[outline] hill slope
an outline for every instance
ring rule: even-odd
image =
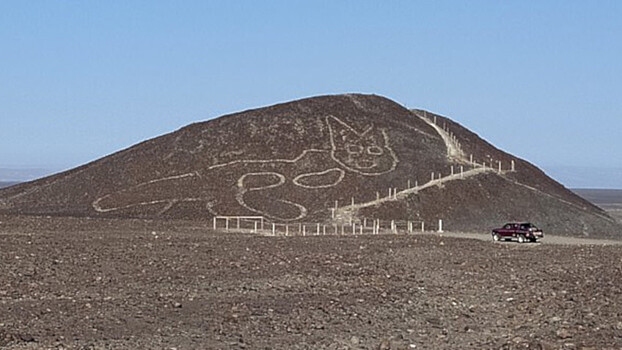
[[[559,233],[613,235],[619,228],[605,212],[569,191],[532,165],[496,149],[466,129],[446,118],[417,110],[411,111],[385,98],[371,95],[337,95],[311,98],[243,112],[188,126],[177,131],[142,143],[84,166],[40,180],[0,190],[0,212],[31,214],[122,217],[209,219],[215,215],[261,215],[276,221],[329,221],[334,207],[337,219],[348,220],[353,218],[418,219],[430,222],[442,218],[450,229],[485,229],[511,219],[532,220]]]

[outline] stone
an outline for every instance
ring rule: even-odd
[[[559,338],[564,339],[572,338],[572,334],[568,329],[562,328],[558,330],[557,329],[556,334]]]

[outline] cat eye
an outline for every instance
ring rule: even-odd
[[[348,144],[346,147],[347,152],[351,154],[357,154],[362,152],[363,151],[363,147],[360,145],[356,145]]]
[[[371,147],[367,147],[367,153],[373,155],[379,155],[383,154],[383,149],[377,146],[369,146]]]

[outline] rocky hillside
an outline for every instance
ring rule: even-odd
[[[443,219],[448,230],[486,230],[507,220],[529,220],[541,225],[549,232],[584,235],[614,235],[621,229],[604,211],[574,194],[529,163],[499,150],[451,120],[419,110],[409,110],[385,98],[372,95],[338,95],[317,97],[246,111],[191,125],[169,134],[149,140],[81,167],[40,180],[0,190],[0,213],[112,217],[165,218],[208,220],[217,215],[260,215],[277,222],[345,221],[376,218],[433,222]]]

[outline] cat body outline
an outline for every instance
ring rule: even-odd
[[[308,215],[308,209],[304,202],[308,196],[320,195],[322,191],[336,187],[348,176],[356,175],[369,176],[379,176],[395,170],[399,160],[389,144],[389,137],[386,129],[379,129],[371,125],[359,132],[335,116],[329,115],[324,118],[329,130],[330,149],[305,149],[294,159],[270,159],[238,160],[210,166],[201,170],[152,180],[105,195],[92,202],[92,206],[97,212],[106,213],[134,209],[140,207],[161,207],[155,214],[162,215],[178,204],[185,202],[205,202],[205,207],[213,216],[222,215],[222,207],[231,208],[237,206],[255,215],[261,215],[274,220],[291,221],[299,220]],[[296,200],[283,196],[283,192],[288,193],[287,188],[302,189],[306,195]],[[212,193],[222,191],[222,187],[233,189],[233,194],[226,198],[218,198]],[[162,186],[163,182],[170,186]]]

